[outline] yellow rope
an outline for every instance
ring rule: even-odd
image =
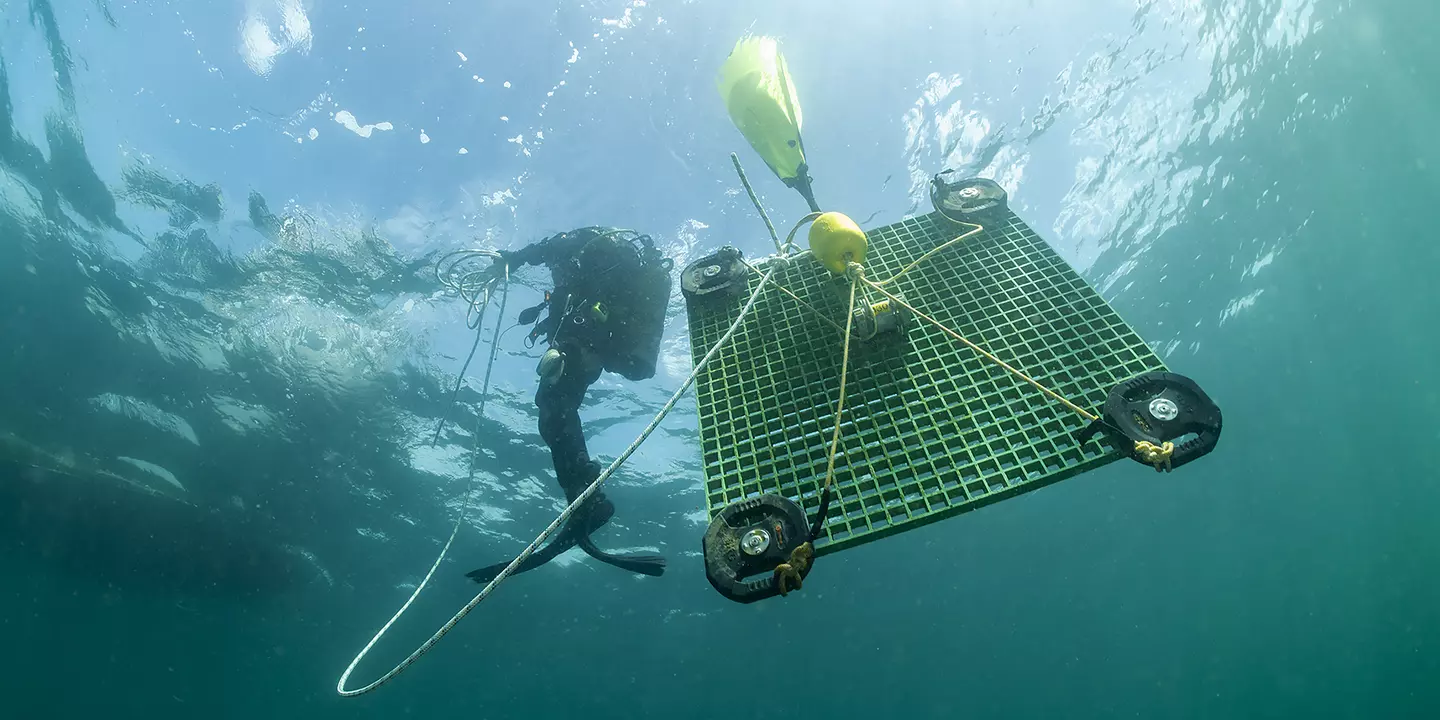
[[[859,263],[849,262],[847,274],[851,280],[842,355],[842,363],[834,426],[827,456],[826,475],[819,495],[822,499],[833,483],[835,462],[838,449],[843,415],[856,295],[862,284],[883,294],[887,299],[882,305],[897,304],[932,324],[992,362],[1028,383],[1089,421],[1096,421],[1098,417],[1073,403],[907,303],[882,287],[899,279],[927,260],[948,248],[984,231],[983,225],[971,223],[962,223],[972,226],[971,230],[932,249],[891,277],[881,281],[872,281],[864,278],[864,269]],[[813,560],[813,543],[808,541],[793,550],[789,558],[775,568],[774,575],[781,597],[802,586],[803,576]],[[1158,447],[1144,442],[1136,444],[1136,453],[1159,470],[1168,465],[1174,444],[1168,442]],[[783,248],[793,247],[793,237],[803,225],[819,217],[820,213],[811,213],[797,222],[788,235]],[[810,305],[776,282],[777,287],[804,307],[838,328],[837,324],[820,314]],[[759,270],[742,259],[747,268],[758,274]]]
[[[1134,447],[1136,455],[1145,462],[1155,467],[1156,471],[1168,470],[1172,469],[1171,462],[1174,449],[1174,442],[1166,441],[1159,445],[1154,444],[1147,441],[1136,441]]]
[[[948,248],[984,231],[983,225],[971,223],[961,223],[972,226],[971,230],[932,249],[889,278],[877,282],[864,278],[864,269],[859,263],[848,263],[847,274],[851,280],[843,347],[840,380],[833,432],[828,452],[825,479],[820,491],[821,501],[833,483],[843,415],[856,294],[862,284],[884,295],[888,299],[876,304],[883,311],[889,309],[889,303],[898,304],[957,340],[990,361],[1028,383],[1092,423],[1099,418],[912,306],[882,287],[901,278],[925,261]],[[774,574],[780,596],[786,596],[790,590],[801,588],[804,576],[814,559],[813,541],[807,541],[793,550],[786,562],[777,565]],[[1135,454],[1158,471],[1170,468],[1174,447],[1173,442],[1165,442],[1159,446],[1139,440],[1134,446]],[[811,213],[797,222],[787,237],[784,247],[793,247],[793,239],[800,227],[818,217],[820,213]],[[810,305],[789,290],[776,283],[777,287],[804,307],[838,328],[837,324],[820,314]],[[742,259],[747,268],[758,274],[759,270]],[[865,293],[865,301],[869,303],[869,293]]]
[[[842,355],[842,362],[834,428],[828,453],[825,480],[819,494],[822,502],[825,494],[833,483],[835,460],[839,443],[848,375],[848,366],[856,290],[863,278],[863,267],[853,261],[849,266],[851,280],[849,300]],[[790,589],[800,589],[802,581],[802,575],[808,567],[813,557],[813,546],[810,540],[795,549],[786,563],[782,563],[775,568],[774,575],[781,595],[785,597]]]
[[[903,276],[927,259],[951,246],[967,239],[983,231],[983,226],[972,223],[958,223],[972,226],[971,230],[934,248],[919,258],[895,275],[882,281],[874,282],[866,282],[872,286],[880,286],[887,285]]]
[[[802,306],[814,314],[818,318],[829,324],[838,331],[844,332],[840,325],[824,315],[811,305],[776,281],[772,280],[770,284],[792,298]],[[741,257],[741,262],[749,269],[756,274],[761,274],[760,270]]]
[[[801,589],[803,581],[803,577],[813,559],[813,546],[811,542],[807,541],[794,549],[787,561],[776,567],[775,574],[779,592],[782,597],[787,596],[790,589]]]
[[[902,277],[926,260],[949,247],[983,231],[983,226],[971,223],[962,223],[973,226],[971,230],[933,249],[910,264],[894,276],[878,282],[859,278],[861,282],[883,294],[891,301],[897,303],[956,339],[987,359],[1025,381],[1087,420],[1093,422],[1099,419],[1096,415],[1078,406],[1000,359],[887,291],[882,287]],[[1158,445],[1145,441],[1135,441],[1134,446],[1134,455],[1158,471],[1171,470],[1174,447],[1173,442],[1164,442]],[[853,290],[852,286],[852,314],[853,310]]]
[[[858,263],[851,263],[849,267],[853,273],[852,277],[842,355],[842,363],[836,413],[836,419],[832,435],[832,439],[828,454],[826,475],[822,493],[832,485],[836,451],[837,452],[845,398],[851,337],[852,333],[856,289],[861,282],[865,282],[863,275],[863,269]]]
[[[877,284],[862,277],[860,280],[886,296],[892,301],[901,305],[919,317],[929,322],[997,365],[1022,379],[1065,406],[1090,421],[1096,421],[1098,417],[1071,402],[1027,375],[1006,363],[974,343],[968,340],[939,322],[919,311],[900,298],[882,288]]]

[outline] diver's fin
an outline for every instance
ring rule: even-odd
[[[539,567],[547,563],[560,554],[574,547],[577,541],[577,534],[570,533],[554,539],[544,547],[529,556],[511,575],[517,575]],[[501,573],[514,560],[512,559],[466,573],[476,583],[488,583]]]
[[[614,505],[602,497],[600,501],[593,504],[591,512],[582,518],[573,518],[562,531],[545,546],[530,555],[511,575],[517,575],[542,566],[573,547],[584,537],[588,542],[588,535],[604,526],[614,517]],[[512,559],[466,573],[476,583],[488,583],[501,573],[514,559]],[[580,524],[583,519],[583,531]]]
[[[664,556],[644,554],[626,555],[619,555],[608,553],[597,548],[587,535],[579,540],[578,544],[585,552],[595,559],[630,572],[656,577],[662,576],[665,570],[667,562]]]
[[[796,91],[785,61],[774,37],[752,36],[740,39],[722,66],[717,82],[717,89],[734,124],[778,178],[801,193],[814,212],[819,211],[813,195],[801,132],[802,112]]]

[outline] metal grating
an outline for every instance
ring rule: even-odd
[[[1078,447],[1072,437],[1087,421],[917,317],[903,342],[875,345],[852,343],[846,407],[835,474],[836,490],[825,535],[816,542],[818,555],[843,549],[1031,491],[1124,457],[1101,438]],[[770,491],[798,501],[813,518],[824,476],[842,355],[842,332],[817,314],[843,326],[849,281],[828,273],[807,256],[776,275],[779,283],[811,306],[810,310],[777,289],[765,291],[728,346],[719,352],[696,382],[706,498],[710,518],[733,501]],[[888,287],[915,307],[1080,406],[1098,410],[1112,385],[1142,372],[1165,369],[1164,364],[1099,295],[1017,216],[1008,212],[1004,222],[934,256]],[[868,231],[867,277],[883,279],[967,229],[934,213]],[[688,312],[693,358],[697,362],[730,326],[744,302],[743,296],[731,302],[690,304]],[[760,281],[752,272],[749,291]]]

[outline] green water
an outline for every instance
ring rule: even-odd
[[[0,477],[0,685],[7,718],[62,718],[145,713],[153,717],[836,718],[1440,718],[1440,452],[1435,209],[1440,197],[1440,5],[1312,0],[971,3],[539,3],[509,6],[311,2],[33,2],[0,4],[0,45],[9,102],[0,131],[0,430],[74,458],[138,458],[167,468],[186,489],[171,510],[53,482],[42,487],[11,462]],[[703,523],[694,401],[685,401],[610,490],[620,510],[605,542],[656,549],[671,558],[665,578],[638,578],[576,559],[510,581],[407,674],[364,699],[337,698],[334,680],[363,642],[405,599],[449,533],[471,437],[458,431],[433,452],[424,448],[470,340],[462,307],[400,262],[474,242],[509,248],[561,229],[597,223],[645,228],[684,262],[730,241],[757,255],[768,243],[728,165],[737,150],[782,226],[804,210],[743,145],[714,98],[713,70],[744,30],[780,35],[802,96],[818,197],[873,227],[928,210],[924,182],[943,165],[998,179],[1017,209],[1177,371],[1198,379],[1226,414],[1216,453],[1169,476],[1122,462],[1030,495],[823,559],[800,594],[752,606],[730,605],[707,587],[697,554]],[[419,643],[477,590],[462,573],[515,553],[554,516],[556,491],[533,421],[533,358],[510,333],[481,430],[483,484],[465,530],[432,586],[358,674],[371,679]],[[600,385],[585,413],[596,452],[612,458],[688,372],[685,327],[677,299],[657,379]],[[249,208],[253,190],[278,214],[300,208],[316,219],[302,234],[265,234]],[[478,402],[478,370],[451,421],[470,428]],[[339,108],[374,126],[365,138],[335,120]],[[244,42],[259,16],[275,46]],[[533,287],[511,300],[511,313],[532,303]],[[134,174],[146,162],[168,181]]]

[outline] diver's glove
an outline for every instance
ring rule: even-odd
[[[513,258],[513,253],[506,251],[496,251],[496,256],[491,265],[486,271],[486,276],[488,280],[494,281],[505,277],[507,266],[513,269],[516,264]]]

